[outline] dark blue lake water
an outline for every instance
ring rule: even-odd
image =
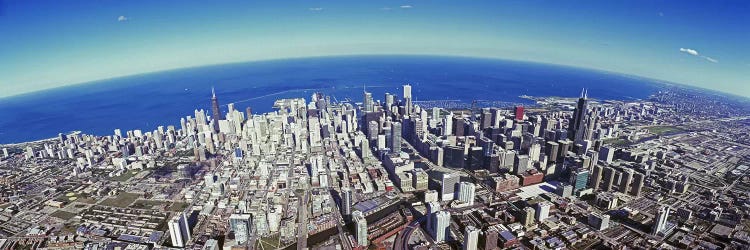
[[[362,88],[365,84],[375,99],[384,100],[384,92],[402,94],[401,85],[408,83],[412,85],[414,99],[419,100],[459,100],[470,102],[474,99],[527,103],[520,95],[577,97],[583,87],[587,88],[590,97],[598,99],[618,99],[622,100],[645,98],[664,86],[639,78],[582,69],[524,62],[455,57],[421,56],[345,56],[279,60],[231,64],[174,70],[99,81],[0,99],[0,143],[20,142],[54,137],[58,134],[76,130],[99,135],[112,134],[114,129],[151,131],[160,125],[179,125],[180,116],[193,115],[193,109],[210,109],[211,86],[215,86],[220,104],[235,102],[236,109],[243,110],[250,105],[255,113],[272,111],[273,101],[280,98],[310,97],[312,93],[320,91],[342,100],[346,97],[358,102],[362,99]]]

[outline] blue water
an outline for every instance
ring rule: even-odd
[[[193,109],[210,110],[211,86],[215,86],[220,103],[236,102],[236,108],[243,111],[249,105],[255,113],[272,111],[273,101],[280,98],[309,97],[313,92],[320,91],[342,100],[347,97],[361,102],[363,85],[378,99],[383,100],[386,92],[402,95],[401,85],[411,83],[415,100],[434,100],[457,99],[469,102],[474,99],[529,103],[519,95],[577,97],[583,87],[589,88],[589,97],[600,99],[626,99],[645,98],[664,86],[638,78],[568,67],[511,61],[455,57],[419,56],[347,56],[265,61],[190,68],[105,80],[0,99],[0,143],[11,143],[49,138],[61,133],[78,130],[99,135],[112,134],[114,129],[151,131],[160,125],[179,125],[180,116],[193,115]]]

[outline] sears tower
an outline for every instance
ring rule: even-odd
[[[584,140],[586,131],[585,127],[586,125],[585,120],[586,120],[588,100],[587,99],[587,90],[583,89],[580,97],[577,102],[577,106],[576,107],[572,118],[569,123],[568,132],[568,137],[575,142],[578,142]]]
[[[212,96],[211,100],[212,106],[212,113],[211,117],[212,119],[213,125],[212,125],[215,132],[219,132],[219,122],[221,114],[219,109],[219,105],[218,100],[213,87],[212,88]]]

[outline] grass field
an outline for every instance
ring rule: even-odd
[[[114,181],[123,182],[128,180],[137,174],[140,171],[134,170],[131,170],[124,172],[119,176],[117,176],[109,177],[110,180]]]
[[[673,126],[654,126],[650,127],[645,128],[651,133],[658,135],[672,134],[681,132],[685,131],[683,129]]]
[[[50,216],[58,218],[65,220],[68,220],[76,216],[74,215],[76,214],[61,210],[56,210],[58,211],[53,212]]]
[[[608,144],[616,146],[625,146],[633,144],[634,143],[626,139],[618,138],[610,138],[603,140],[604,145],[605,144]]]
[[[188,207],[188,203],[182,202],[175,202],[167,209],[170,211],[177,212],[181,212]]]
[[[118,194],[116,197],[112,198],[108,198],[101,202],[100,205],[117,207],[121,207],[123,208],[127,207],[140,197],[140,194],[130,193],[123,192],[123,193]]]

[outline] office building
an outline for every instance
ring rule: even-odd
[[[367,222],[364,215],[361,211],[356,210],[352,212],[352,220],[355,225],[355,236],[358,246],[369,246],[368,237],[368,229]]]
[[[446,211],[437,211],[432,217],[433,221],[432,225],[433,227],[431,230],[432,236],[435,242],[443,242],[447,240],[450,235],[449,225],[450,223],[450,213]]]
[[[542,201],[536,204],[535,216],[536,220],[541,222],[542,221],[549,217],[549,213],[552,206],[552,203],[551,203],[547,201]]]
[[[601,165],[595,164],[592,170],[592,175],[590,176],[589,187],[593,188],[594,190],[598,190],[602,179],[603,172],[603,168]]]
[[[442,183],[441,192],[442,200],[445,201],[449,201],[454,199],[455,197],[455,190],[458,183],[460,179],[460,176],[456,174],[444,173],[442,177]]]
[[[514,108],[514,112],[515,120],[520,121],[522,121],[524,116],[524,107],[522,106],[517,106]]]
[[[363,107],[365,112],[373,112],[373,103],[372,94],[368,92],[364,92]]]
[[[606,167],[605,169],[604,167],[604,178],[603,185],[602,189],[605,191],[611,191],[614,182],[615,176],[615,171],[614,169],[610,167]]]
[[[589,174],[588,170],[580,168],[573,171],[570,176],[570,183],[573,187],[573,191],[575,192],[586,188],[588,183],[589,178]]]
[[[394,154],[399,154],[401,153],[402,133],[402,128],[401,123],[397,122],[392,122],[391,125],[391,142],[390,146],[391,150]]]
[[[581,141],[585,139],[586,125],[586,118],[588,106],[587,91],[583,89],[579,98],[573,115],[569,122],[568,129],[568,135],[569,139],[575,142]]]
[[[467,182],[460,182],[459,189],[459,197],[458,197],[460,201],[470,206],[474,204],[475,192],[475,186],[473,183]]]
[[[592,213],[588,215],[588,224],[595,229],[600,231],[608,228],[609,224],[610,216],[605,214],[596,213]]]
[[[215,91],[213,87],[212,90],[212,96],[211,100],[212,106],[212,120],[214,132],[219,132],[219,120],[221,120],[221,114],[220,112],[218,99],[215,93]]]
[[[462,249],[465,250],[477,250],[480,230],[477,228],[473,226],[470,225],[465,228],[464,236],[464,240]]]
[[[654,224],[652,228],[652,233],[656,235],[665,230],[667,225],[668,217],[670,211],[670,207],[668,206],[661,206],[658,211],[655,218],[654,219]]]
[[[633,179],[633,174],[634,174],[632,169],[627,169],[621,173],[619,189],[621,193],[628,193],[631,191],[630,186],[631,188],[631,183]]]
[[[639,173],[635,173],[633,176],[633,180],[629,194],[637,197],[641,195],[642,189],[644,185],[645,177],[643,174]]]
[[[345,217],[351,214],[351,210],[353,203],[353,193],[351,189],[347,187],[343,187],[345,188],[342,188],[341,196],[341,200],[342,204],[341,205],[342,213]]]
[[[251,228],[252,223],[250,214],[232,214],[229,219],[230,225],[230,229],[234,232],[235,240],[236,245],[242,245],[248,242],[251,232]]]
[[[170,232],[170,236],[172,244],[172,246],[177,247],[185,247],[190,240],[191,239],[191,235],[188,223],[187,218],[184,213],[180,213],[171,219],[168,223],[168,227]]]

